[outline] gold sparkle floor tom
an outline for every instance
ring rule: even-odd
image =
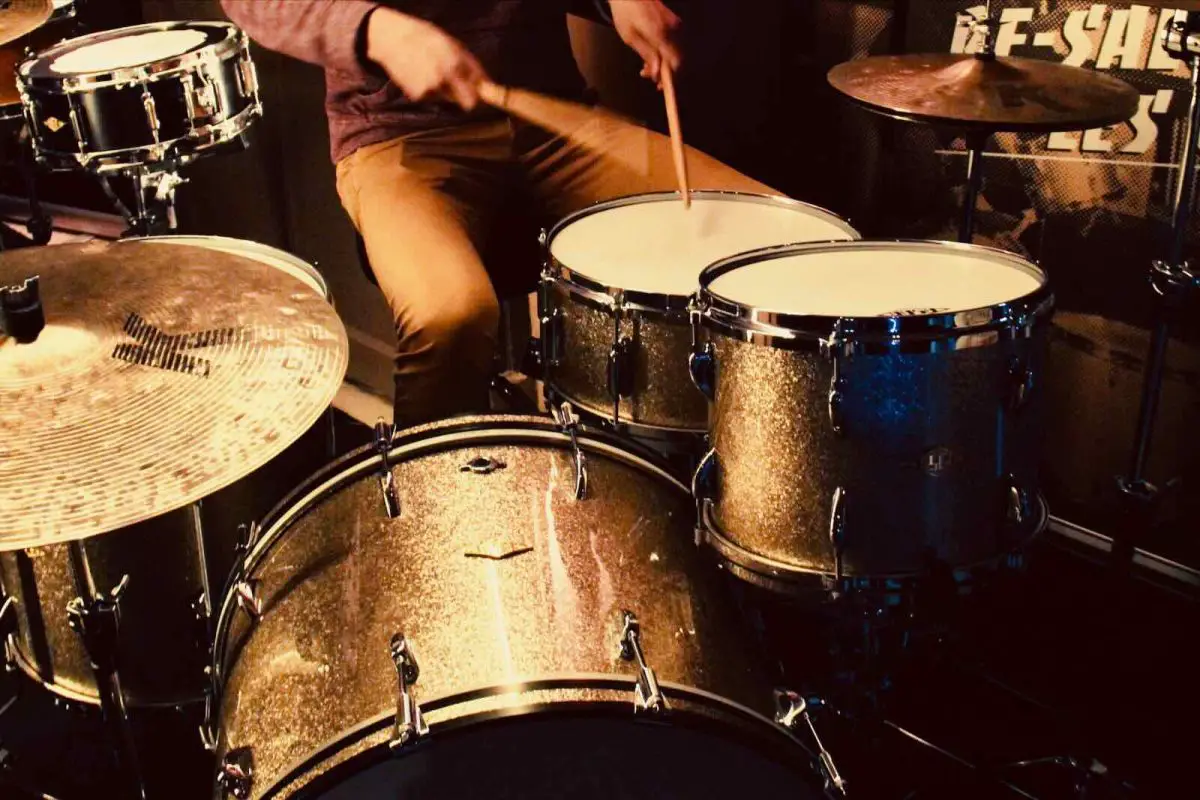
[[[723,589],[721,572],[692,542],[693,505],[686,489],[649,455],[607,432],[563,431],[545,417],[462,418],[388,436],[316,474],[267,520],[221,610],[214,656],[220,715],[216,725],[219,791],[239,797],[562,797],[821,796],[805,779],[808,754],[775,718],[773,683]],[[587,472],[585,497],[577,495],[579,469]],[[786,706],[780,720],[795,719],[796,706]]]
[[[130,580],[120,599],[119,669],[126,700],[131,707],[168,706],[201,700],[208,686],[205,671],[211,639],[211,613],[237,557],[239,525],[259,519],[299,481],[330,458],[329,421],[325,416],[272,461],[245,477],[193,504],[86,539],[83,545],[97,587],[116,587],[125,575]],[[70,625],[66,609],[77,594],[66,543],[0,552],[0,601],[12,597],[15,628],[6,645],[8,660],[31,678],[68,701],[94,706],[100,701],[84,643]],[[297,292],[311,293],[329,302],[327,282],[311,265],[287,253],[255,242],[212,236],[170,236],[144,240],[156,248],[181,246],[181,267],[196,247],[256,261],[294,278]],[[196,434],[184,425],[179,429],[179,447],[190,447],[189,439]],[[113,447],[109,442],[97,442],[97,447]],[[138,246],[137,240],[129,240],[127,247]]]
[[[811,579],[883,579],[919,576],[941,566],[957,569],[990,562],[1018,548],[1044,526],[1046,515],[1037,480],[1046,339],[1053,298],[1044,272],[1016,255],[983,247],[928,241],[864,241],[769,248],[729,258],[705,269],[697,297],[699,346],[692,360],[693,375],[710,392],[710,448],[693,478],[704,537],[741,577],[776,588],[811,584]]]
[[[694,191],[691,208],[686,210],[675,192],[638,195],[597,204],[563,219],[545,238],[547,266],[539,295],[542,324],[542,360],[549,399],[568,401],[577,409],[598,420],[649,441],[668,442],[675,439],[690,447],[707,429],[706,399],[691,386],[686,367],[691,345],[688,306],[702,269],[716,260],[754,248],[801,241],[859,239],[859,235],[846,221],[816,206],[777,197],[727,192]]]

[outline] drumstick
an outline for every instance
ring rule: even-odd
[[[687,160],[673,79],[673,72],[670,66],[663,62],[661,69],[661,78],[675,169],[681,196],[685,209],[690,207],[691,202]]]

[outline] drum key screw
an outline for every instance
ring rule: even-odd
[[[580,420],[569,403],[563,403],[557,406],[551,406],[553,416],[560,429],[569,436],[573,452],[575,469],[575,499],[580,500],[586,499],[588,478],[586,457],[578,442],[577,433]]]
[[[379,418],[374,428],[374,438],[373,447],[382,460],[378,477],[380,487],[384,500],[385,512],[389,518],[394,519],[401,515],[401,503],[396,489],[394,475],[391,469],[390,458],[390,452],[392,441],[395,431],[395,426],[387,423],[383,418]]]

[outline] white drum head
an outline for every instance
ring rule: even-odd
[[[183,29],[153,31],[112,38],[84,45],[55,58],[50,66],[53,71],[62,74],[78,74],[101,73],[119,69],[141,66],[183,55],[204,45],[209,39],[203,30]]]
[[[589,213],[559,229],[550,244],[551,255],[562,265],[604,286],[651,293],[686,296],[696,292],[700,272],[710,264],[738,253],[778,244],[854,239],[859,235],[838,217],[815,207],[745,195],[702,195],[695,197],[689,210],[675,196],[658,196]]]
[[[743,306],[786,314],[838,317],[883,317],[949,313],[990,307],[1029,295],[1046,282],[1039,269],[1018,257],[992,251],[933,243],[885,243],[855,242],[763,260],[738,267],[712,280],[708,291]]]

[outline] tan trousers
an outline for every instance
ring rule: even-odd
[[[396,361],[396,423],[402,427],[460,413],[486,411],[498,328],[499,304],[478,251],[498,205],[511,200],[513,181],[519,181],[545,214],[555,219],[595,202],[631,194],[672,189],[676,186],[668,138],[632,124],[605,117],[604,153],[508,119],[419,132],[358,150],[337,165],[337,184],[342,203],[364,240],[373,273],[393,312],[398,341]],[[694,150],[688,155],[692,188],[774,193],[769,188]]]

